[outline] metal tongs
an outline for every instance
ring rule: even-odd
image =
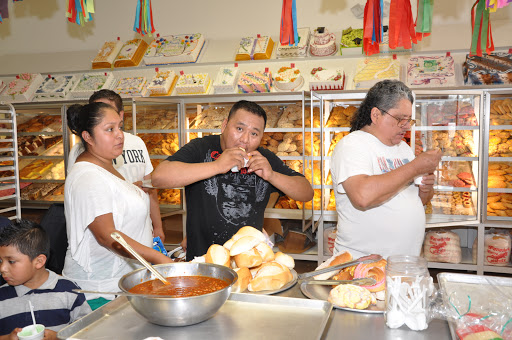
[[[298,280],[303,280],[308,279],[308,284],[328,284],[330,285],[335,284],[350,283],[362,285],[371,285],[376,283],[373,278],[366,278],[350,280],[315,280],[309,279],[317,275],[322,274],[333,271],[340,270],[347,267],[353,266],[358,264],[362,264],[376,262],[382,259],[382,256],[376,254],[372,254],[367,256],[361,257],[355,260],[341,264],[309,272],[303,273],[298,275]]]

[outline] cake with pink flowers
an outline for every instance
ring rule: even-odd
[[[12,102],[13,101],[31,101],[34,97],[35,93],[43,81],[43,77],[39,74],[35,74],[25,73],[16,76],[16,79],[13,80],[8,84],[0,97],[0,101]]]
[[[270,72],[243,72],[238,82],[238,93],[262,93],[271,91],[272,81],[272,77]]]
[[[434,87],[441,86],[455,86],[455,74],[454,61],[451,56],[417,56],[409,58],[407,66],[407,85],[410,86]]]

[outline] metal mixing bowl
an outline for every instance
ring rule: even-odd
[[[224,280],[228,282],[229,286],[220,290],[207,294],[196,296],[179,298],[165,297],[129,296],[127,297],[132,306],[136,311],[150,322],[156,324],[164,326],[183,326],[195,324],[206,320],[213,316],[221,307],[228,298],[231,292],[231,288],[238,278],[236,272],[227,267],[213,264],[199,263],[188,263],[173,263],[157,265],[153,266],[165,277],[186,276],[205,276],[212,277]],[[120,279],[118,285],[122,291],[127,292],[134,286],[146,281],[155,279],[154,275],[145,268],[140,268],[125,275]]]

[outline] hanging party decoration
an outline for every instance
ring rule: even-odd
[[[66,16],[69,22],[75,23],[83,26],[87,22],[92,21],[93,19],[91,14],[94,13],[94,0],[68,0],[68,6]]]
[[[144,36],[147,35],[151,36],[155,31],[153,20],[151,0],[137,0],[137,5],[134,26],[133,30]]]
[[[3,19],[7,19],[9,17],[8,6],[8,0],[0,0],[0,23],[3,23]],[[13,2],[19,1],[23,1],[21,0],[13,0]]]
[[[486,9],[487,7],[490,11],[491,12],[497,12],[495,11],[499,8],[502,8],[512,3],[512,0],[486,0]]]
[[[494,51],[494,43],[493,43],[491,26],[490,17],[490,12],[489,8],[486,8],[486,0],[477,0],[473,6],[471,11],[472,31],[472,39],[470,52],[470,56],[477,55],[482,57],[483,49],[488,53]]]
[[[429,36],[431,32],[432,28],[433,8],[433,0],[417,0],[417,14],[415,26],[416,26],[416,36],[417,40],[421,41],[423,37]]]
[[[282,12],[280,28],[280,41],[281,45],[297,45],[299,41],[297,27],[296,0],[283,0]]]
[[[365,54],[369,56],[374,54],[379,53],[379,45],[382,41],[383,33],[382,21],[383,9],[383,0],[367,0],[364,11],[363,28],[363,47]]]
[[[408,49],[412,49],[412,43],[417,43],[416,33],[412,15],[410,0],[391,0],[390,6],[389,23],[389,48],[394,49],[401,47]]]

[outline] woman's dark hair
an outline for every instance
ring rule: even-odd
[[[265,110],[259,105],[257,103],[245,100],[240,100],[234,104],[230,110],[227,120],[229,121],[234,113],[240,109],[242,109],[252,113],[263,118],[264,120],[264,126],[266,126],[267,118],[267,116]]]
[[[115,105],[115,109],[119,112],[123,111],[123,104],[121,96],[117,93],[111,90],[107,89],[103,89],[93,93],[89,99],[89,103],[97,102],[98,101],[102,99],[106,99],[112,101]]]
[[[19,252],[28,256],[32,260],[41,254],[45,255],[48,259],[50,255],[50,242],[46,232],[40,225],[28,220],[20,219],[9,224],[0,229],[0,247],[12,246],[17,248]]]
[[[413,103],[414,99],[412,92],[405,84],[397,80],[383,80],[374,85],[368,92],[356,113],[352,118],[351,123],[351,132],[359,130],[372,123],[371,116],[371,110],[375,107],[387,111],[395,107],[401,99],[405,99]]]
[[[67,109],[67,123],[70,130],[75,135],[79,136],[85,149],[87,149],[87,145],[82,136],[82,131],[87,131],[92,137],[94,127],[98,125],[103,118],[105,109],[116,109],[111,106],[102,102],[95,102],[84,105],[74,104]]]

